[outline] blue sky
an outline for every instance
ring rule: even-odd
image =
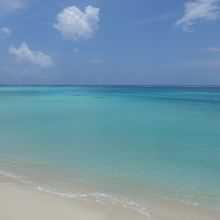
[[[220,0],[137,0],[73,0],[0,0],[0,84],[130,84],[153,85],[220,85]]]

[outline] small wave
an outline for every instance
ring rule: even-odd
[[[12,183],[14,182],[14,183],[18,182],[23,184],[28,185],[34,186],[35,184],[31,181],[27,180],[24,176],[20,176],[9,173],[11,172],[0,171],[0,176],[4,176],[5,177],[13,180]]]
[[[0,175],[10,178],[15,179],[21,179],[21,177],[10,173],[8,172],[0,171]]]
[[[110,195],[103,193],[88,193],[68,192],[52,191],[34,183],[33,182],[28,180],[23,176],[18,176],[4,171],[0,171],[0,175],[1,175],[14,180],[15,183],[18,182],[32,188],[32,189],[47,193],[53,195],[70,199],[82,200],[87,201],[94,201],[98,203],[105,204],[113,204],[111,205],[117,204],[122,206],[122,207],[131,209],[136,211],[141,214],[146,216],[149,218],[151,218],[149,211],[145,206],[141,205],[134,201],[126,199],[120,199],[115,196]]]
[[[122,207],[131,209],[137,211],[137,212],[150,218],[149,210],[145,207],[131,200],[125,199],[121,199],[117,198],[117,197],[102,193],[88,193],[68,192],[57,192],[45,189],[40,186],[38,186],[37,189],[39,191],[45,192],[53,195],[71,199],[75,199],[88,201],[90,200],[98,202],[96,203],[107,204],[113,204],[111,205],[117,204],[122,205]]]

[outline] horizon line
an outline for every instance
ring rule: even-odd
[[[195,85],[191,84],[187,85],[175,84],[166,84],[168,85],[160,84],[155,84],[149,85],[151,84],[146,85],[140,84],[0,84],[0,87],[30,87],[28,86],[37,87],[81,87],[85,86],[92,87],[150,87],[187,87],[191,88],[195,87],[205,87],[210,88],[210,87],[214,88],[216,87],[220,87],[220,85]]]

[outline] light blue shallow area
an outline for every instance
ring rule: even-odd
[[[0,170],[8,169],[15,174],[20,172],[37,182],[46,184],[65,192],[74,191],[75,184],[96,192],[118,195],[124,198],[133,198],[137,200],[144,200],[151,196],[158,196],[220,209],[220,88],[183,88],[121,87],[82,87],[0,87]]]

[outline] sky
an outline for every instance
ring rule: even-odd
[[[22,84],[51,85],[55,84],[70,85],[83,85],[87,84],[96,85],[220,85],[220,0],[119,0],[7,0],[0,0],[0,84]]]

